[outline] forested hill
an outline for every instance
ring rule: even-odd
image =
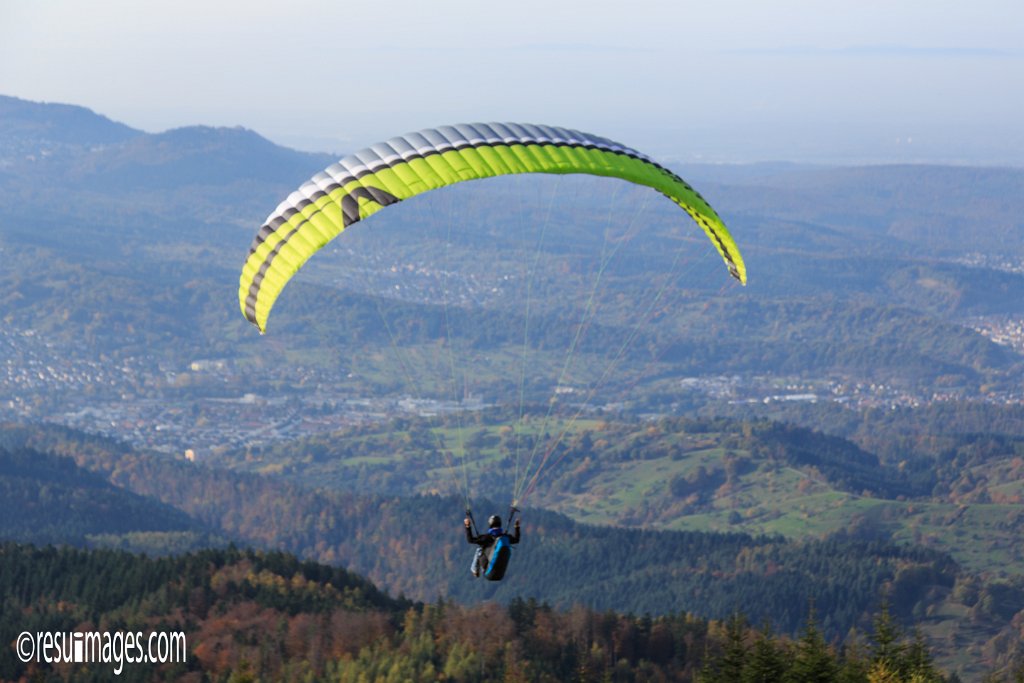
[[[188,546],[215,542],[205,527],[176,508],[130,492],[113,485],[103,476],[80,468],[70,459],[29,449],[8,450],[0,446],[0,525],[4,539],[44,543],[85,545],[94,542],[111,542],[114,538],[129,545],[132,538],[149,538],[150,546],[165,542],[168,551],[185,542]]]
[[[578,603],[650,613],[686,609],[721,618],[746,604],[755,623],[769,618],[783,632],[794,633],[803,620],[809,599],[821,609],[821,628],[832,637],[862,622],[886,586],[897,585],[894,613],[907,618],[930,590],[948,591],[956,581],[958,569],[947,555],[854,539],[795,542],[736,533],[656,532],[582,525],[556,514],[531,509],[525,528],[530,540],[516,554],[516,568],[504,582],[482,586],[472,581],[467,569],[472,549],[462,536],[462,505],[456,500],[431,496],[395,499],[309,489],[273,478],[248,475],[122,450],[65,431],[7,430],[7,441],[70,456],[81,466],[105,476],[117,486],[174,507],[236,542],[286,550],[301,556],[342,565],[366,575],[391,591],[426,600],[440,593],[467,600],[489,597],[505,601],[517,596],[532,596],[566,606]],[[921,577],[916,571],[926,572],[930,580],[903,584],[898,577]],[[478,510],[494,507],[485,501],[478,501]]]
[[[0,202],[4,208],[7,235],[44,245],[54,231],[80,248],[89,244],[88,236],[105,236],[104,247],[109,253],[111,239],[142,238],[151,244],[199,238],[212,246],[230,244],[233,230],[260,221],[272,207],[266,197],[284,193],[335,159],[332,155],[303,153],[278,146],[251,131],[240,128],[186,127],[155,134],[133,129],[81,107],[38,103],[0,96]]]
[[[853,683],[895,679],[937,683],[958,679],[944,677],[926,643],[898,628],[883,605],[853,647],[840,648],[826,642],[811,610],[796,639],[753,628],[739,613],[722,623],[682,612],[640,617],[578,607],[563,612],[532,600],[515,600],[505,607],[489,602],[467,608],[444,600],[425,605],[388,597],[363,579],[340,569],[298,560],[291,555],[226,549],[157,560],[121,552],[44,548],[0,543],[0,594],[6,596],[0,622],[1,634],[78,631],[185,634],[185,660],[158,665],[122,661],[85,665],[21,663],[12,647],[0,648],[0,678],[7,680],[65,681],[70,670],[75,681],[122,680],[215,680],[460,681],[467,683],[502,680],[527,681],[677,680],[734,683],[741,680],[841,680]]]
[[[880,501],[930,500],[937,491],[948,490],[955,475],[948,463],[908,450],[885,460],[847,439],[780,422],[718,418],[664,418],[659,420],[599,419],[549,419],[544,438],[516,433],[509,411],[488,411],[461,429],[464,446],[474,455],[466,465],[478,493],[498,497],[514,487],[515,462],[522,451],[551,448],[552,456],[537,481],[535,500],[546,507],[623,524],[671,526],[685,516],[716,508],[715,500],[738,515],[733,524],[742,529],[747,517],[756,520],[781,507],[783,499],[794,497],[807,506],[809,487]],[[452,476],[439,448],[457,448],[460,428],[456,419],[403,419],[265,446],[223,451],[207,458],[208,463],[238,471],[271,472],[291,481],[341,490],[366,491],[395,495],[443,490]]]

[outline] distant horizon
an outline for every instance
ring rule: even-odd
[[[75,103],[151,133],[190,125],[241,126],[292,149],[338,154],[403,133],[453,122],[509,120],[547,123],[592,132],[649,152],[670,163],[754,163],[766,161],[852,165],[871,163],[933,163],[1024,166],[1024,49],[1020,42],[1024,5],[1010,0],[981,0],[967,5],[946,0],[889,3],[837,0],[826,7],[811,0],[790,0],[774,5],[736,0],[704,6],[645,0],[628,5],[581,5],[553,0],[524,0],[513,9],[447,0],[427,5],[401,0],[381,5],[341,5],[324,0],[309,0],[298,14],[290,4],[153,0],[148,3],[112,0],[100,6],[68,0],[0,3],[0,64],[0,91],[35,101]]]
[[[681,165],[764,166],[778,165],[844,167],[884,165],[933,165],[1024,168],[1024,155],[992,160],[963,156],[959,157],[927,156],[916,157],[912,154],[886,156],[851,153],[847,155],[809,154],[794,157],[776,156],[745,158],[719,150],[717,154],[694,151],[671,154],[672,145],[682,145],[685,141],[666,136],[658,140],[650,134],[636,136],[649,140],[644,146],[631,140],[615,140],[650,154],[662,163]],[[78,107],[112,122],[149,135],[158,135],[176,130],[203,127],[228,130],[237,129],[250,131],[276,145],[300,152],[340,157],[389,138],[433,126],[480,122],[484,119],[433,122],[418,129],[398,130],[356,141],[353,134],[350,146],[331,149],[316,146],[318,141],[329,144],[328,140],[300,133],[274,135],[242,124],[216,124],[199,121],[158,129],[148,128],[76,102],[36,100],[1,92],[2,97],[8,97],[33,104]],[[542,121],[521,121],[525,123],[541,123],[584,130],[569,123]],[[585,130],[598,135],[604,135],[601,131]]]

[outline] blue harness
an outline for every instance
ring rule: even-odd
[[[502,528],[488,529],[488,532],[491,536],[496,538],[489,565],[483,575],[487,579],[493,581],[497,581],[502,579],[506,571],[511,554],[511,541]]]

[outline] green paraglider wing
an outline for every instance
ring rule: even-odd
[[[463,181],[517,173],[586,174],[615,177],[652,188],[671,198],[704,229],[734,277],[746,284],[746,269],[734,240],[712,207],[680,177],[634,150],[604,138],[568,129],[530,124],[492,123],[447,126],[402,136],[349,155],[312,178],[277,207],[258,232],[252,244],[240,278],[239,300],[243,315],[263,332],[273,303],[293,275],[317,251],[352,224],[387,206],[418,194]]]

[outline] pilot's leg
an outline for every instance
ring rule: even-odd
[[[486,561],[482,547],[478,547],[474,555],[471,565],[471,572],[474,577],[479,577],[484,571],[486,567]]]

